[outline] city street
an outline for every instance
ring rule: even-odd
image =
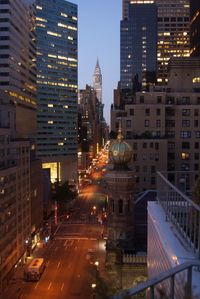
[[[42,298],[49,299],[68,299],[79,298],[83,299],[94,298],[95,290],[91,285],[96,283],[94,272],[94,263],[98,261],[100,270],[104,268],[105,248],[105,240],[103,239],[104,227],[98,220],[97,216],[104,205],[102,201],[102,195],[98,191],[98,185],[92,184],[81,189],[80,195],[68,216],[66,215],[64,220],[57,227],[54,237],[47,246],[45,253],[45,257],[47,261],[47,266],[42,276],[38,282],[23,282],[22,287],[23,288],[22,295],[22,299],[38,299]],[[99,176],[96,171],[96,176]]]

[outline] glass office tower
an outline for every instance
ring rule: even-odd
[[[158,84],[163,85],[167,84],[167,71],[168,63],[171,57],[185,57],[189,56],[190,46],[189,30],[190,26],[190,0],[139,0],[122,0],[123,10],[123,19],[127,19],[129,12],[129,7],[130,3],[151,3],[155,2],[157,6],[157,40],[158,44],[157,53],[157,80]],[[199,3],[199,0],[195,1],[197,2]],[[193,0],[191,2],[196,2]]]
[[[38,125],[37,148],[37,155],[43,160],[43,168],[50,168],[51,181],[59,180],[63,181],[76,179],[77,151],[77,5],[64,0],[36,0],[37,15],[36,20],[37,46],[37,98],[39,106],[37,120]]]
[[[157,11],[156,4],[151,2],[144,1],[144,3],[140,2],[139,4],[135,2],[129,4],[128,17],[125,17],[121,22],[121,39],[120,46],[121,50],[120,65],[120,73],[121,89],[130,89],[134,87],[133,85],[137,83],[137,90],[140,89],[145,90],[150,82],[155,82],[156,74],[157,45]]]

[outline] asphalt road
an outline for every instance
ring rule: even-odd
[[[38,282],[24,282],[23,285],[22,299],[73,299],[77,298],[84,299],[94,298],[94,291],[91,286],[95,283],[94,262],[98,260],[100,264],[103,264],[104,260],[105,249],[102,238],[103,226],[97,222],[98,206],[96,207],[95,214],[91,216],[91,212],[94,212],[93,205],[98,203],[98,195],[95,195],[97,191],[96,186],[92,186],[85,187],[80,197],[77,201],[69,218],[64,220],[57,228],[54,238],[48,246],[46,252],[47,266],[42,276]]]

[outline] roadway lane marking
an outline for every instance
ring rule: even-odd
[[[52,282],[50,282],[48,288],[48,290],[51,288]]]
[[[64,283],[62,283],[61,290],[62,291],[64,287]]]
[[[73,237],[65,236],[67,237],[61,236],[63,237],[60,236],[59,238],[57,235],[56,240],[80,240],[78,241],[85,240],[89,240],[96,241],[99,239],[95,238],[81,237],[75,237],[71,236]]]
[[[39,283],[40,282],[37,282],[34,288],[36,289]]]
[[[69,240],[71,241],[70,244],[70,246],[72,246],[74,242],[74,240],[73,239]]]
[[[59,260],[57,267],[58,269],[60,265],[60,261]]]

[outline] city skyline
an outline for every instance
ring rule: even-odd
[[[79,48],[78,52],[79,58],[78,83],[79,89],[84,89],[86,84],[92,85],[92,80],[97,58],[98,57],[102,72],[103,84],[103,102],[105,105],[104,112],[104,116],[107,122],[110,123],[110,106],[113,101],[113,89],[116,88],[117,84],[120,79],[120,23],[122,12],[122,7],[121,0],[110,0],[109,2],[105,0],[100,1],[85,0],[84,3],[80,0],[73,0],[72,2],[78,5],[78,24],[79,32],[78,37],[79,43]],[[104,22],[97,22],[99,15]],[[112,13],[114,9],[116,13]]]

